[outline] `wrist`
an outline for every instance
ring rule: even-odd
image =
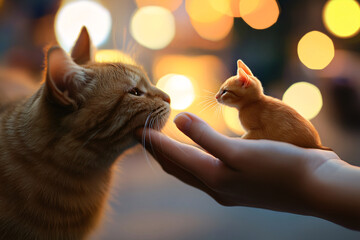
[[[330,159],[323,162],[311,170],[309,172],[304,189],[304,195],[309,207],[309,215],[319,217],[331,221],[349,228],[360,230],[360,168],[354,167],[339,159]]]

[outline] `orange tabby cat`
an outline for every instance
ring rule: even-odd
[[[226,80],[220,89],[216,96],[218,102],[232,107],[236,107],[239,111],[239,117],[242,125],[247,132],[242,138],[247,139],[266,139],[287,142],[305,148],[317,148],[329,150],[331,149],[322,146],[319,135],[314,127],[309,121],[304,118],[295,110],[281,101],[272,97],[264,95],[261,83],[252,73],[250,69],[240,60],[238,60],[238,74]]]
[[[122,151],[135,143],[133,132],[136,128],[143,127],[148,117],[159,119],[161,128],[169,115],[169,96],[151,85],[142,69],[138,66],[119,63],[91,63],[90,40],[87,31],[84,27],[72,52],[72,59],[60,47],[52,47],[47,53],[45,82],[34,95],[8,106],[0,116],[0,239],[75,239],[85,239],[99,222],[106,202],[114,167],[114,162]]]

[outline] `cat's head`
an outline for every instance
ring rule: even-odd
[[[122,63],[97,63],[92,61],[90,37],[85,27],[83,28],[70,56],[60,47],[52,47],[47,54],[45,83],[42,90],[42,103],[48,115],[46,115],[53,127],[57,128],[54,134],[58,133],[60,137],[86,144],[101,145],[108,145],[109,149],[118,145],[123,145],[131,138],[135,129],[153,123],[152,126],[159,129],[163,127],[169,115],[170,109],[169,105],[170,99],[168,95],[152,85],[141,66]]]
[[[240,60],[237,61],[238,68],[236,76],[231,77],[224,82],[216,95],[216,98],[219,103],[233,107],[240,107],[248,103],[258,100],[263,94],[263,89],[260,81],[254,76],[249,68]]]

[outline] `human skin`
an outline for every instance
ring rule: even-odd
[[[340,159],[335,152],[316,149],[305,149],[287,143],[265,140],[249,140],[228,137],[217,132],[195,115],[188,113],[181,113],[175,118],[174,122],[181,131],[199,145],[202,149],[176,141],[155,130],[149,129],[145,132],[145,146],[166,172],[174,176],[185,183],[206,192],[220,204],[226,206],[246,206],[320,217],[351,229],[360,230],[360,168],[351,165]],[[140,129],[136,133],[140,141],[144,130]]]

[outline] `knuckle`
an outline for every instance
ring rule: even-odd
[[[230,151],[225,152],[225,155],[224,155],[226,162],[230,164],[232,168],[233,167],[236,167],[239,162],[248,155],[248,152],[241,147],[236,144],[235,144],[228,150]]]

